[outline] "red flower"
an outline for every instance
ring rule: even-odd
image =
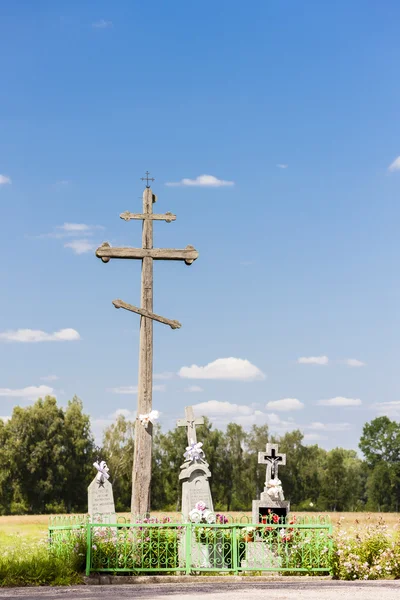
[[[278,515],[275,514],[272,516],[272,520],[274,524],[279,523],[280,517]]]

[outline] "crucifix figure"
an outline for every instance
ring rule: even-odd
[[[157,200],[149,185],[149,181],[154,181],[147,171],[145,179],[147,185],[143,193],[143,213],[136,213],[124,212],[120,216],[124,221],[137,220],[142,220],[142,248],[122,247],[112,248],[108,242],[103,243],[96,251],[96,256],[106,263],[113,258],[142,260],[141,285],[141,303],[139,308],[118,299],[113,301],[115,308],[122,308],[140,315],[140,337],[138,383],[138,399],[137,414],[149,414],[152,409],[153,347],[153,319],[169,326],[173,329],[181,328],[181,324],[177,321],[160,316],[153,313],[153,260],[176,260],[183,261],[188,265],[198,258],[198,253],[193,246],[188,246],[184,249],[153,248],[153,220],[164,221],[168,223],[176,220],[176,216],[170,213],[160,214],[153,214],[153,203]],[[152,423],[146,429],[137,419],[135,430],[135,444],[133,465],[131,510],[134,515],[145,515],[150,509],[151,462],[152,450]]]
[[[266,448],[266,452],[258,452],[258,464],[267,464],[265,487],[268,483],[271,479],[278,479],[278,467],[279,463],[282,466],[286,465],[286,454],[277,454],[278,450],[278,444],[267,443]]]
[[[196,429],[196,425],[200,425],[204,424],[204,418],[202,417],[195,418],[193,409],[192,405],[185,408],[185,418],[177,420],[177,426],[187,427],[187,431],[188,445],[195,444],[197,443]]]

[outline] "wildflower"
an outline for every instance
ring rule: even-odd
[[[97,550],[97,546],[98,545],[94,544],[92,545],[92,549]]]

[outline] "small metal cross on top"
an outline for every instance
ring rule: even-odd
[[[150,174],[147,170],[146,172],[146,177],[142,177],[141,179],[142,181],[146,181],[146,187],[149,188],[149,181],[153,181],[156,179],[148,177]]]
[[[266,486],[271,479],[278,479],[278,463],[282,466],[286,465],[286,454],[277,454],[278,450],[278,444],[267,443],[266,448],[266,452],[258,452],[258,464],[267,464],[266,475]]]
[[[182,426],[187,427],[187,431],[188,443],[189,445],[197,442],[196,429],[196,425],[200,425],[204,424],[204,418],[202,417],[195,418],[193,409],[192,405],[185,408],[185,418],[177,420],[177,426]]]

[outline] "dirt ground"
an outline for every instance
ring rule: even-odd
[[[84,586],[65,588],[26,588],[0,589],[0,599],[43,600],[110,600],[130,598],[145,600],[209,600],[269,600],[376,600],[377,595],[382,600],[397,600],[400,596],[400,581],[345,582],[341,581],[312,581],[311,579],[297,578],[298,580],[262,582],[235,581],[223,583],[175,583],[96,586]]]

